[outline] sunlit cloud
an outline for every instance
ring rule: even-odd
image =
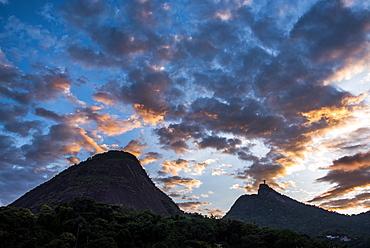
[[[203,212],[207,213],[207,215],[212,216],[219,218],[220,218],[225,215],[225,211],[224,211],[220,209],[214,208],[210,209],[208,208],[204,208],[206,209],[202,209],[202,213]]]
[[[356,169],[350,170],[337,169],[331,170],[323,177],[317,179],[318,182],[328,182],[332,184],[336,184],[335,186],[318,196],[309,201],[312,202],[317,202],[330,199],[344,195],[366,187],[370,186],[370,182],[369,177],[370,173],[370,169],[369,165],[364,165]]]
[[[143,139],[136,139],[134,140],[130,140],[127,145],[123,148],[123,150],[132,154],[136,156],[136,157],[140,157],[141,156],[143,152],[142,150],[147,147],[147,144],[143,143],[142,140]]]
[[[140,160],[141,164],[144,165],[154,162],[162,158],[163,156],[160,154],[156,152],[147,152],[146,154],[145,152],[145,157],[141,159]]]
[[[207,202],[201,202],[197,201],[195,202],[183,202],[177,203],[178,205],[183,211],[188,212],[193,212],[197,211],[199,207],[210,205],[212,204]]]
[[[180,191],[184,193],[191,192],[192,192],[193,188],[199,188],[202,183],[201,181],[194,179],[189,178],[185,178],[178,176],[170,176],[172,177],[162,178],[155,178],[154,181],[156,182],[165,185],[161,188],[166,192],[167,192],[177,186],[184,186],[184,188]]]
[[[0,96],[2,103],[0,114],[1,135],[10,144],[3,148],[6,159],[2,178],[13,190],[12,196],[29,190],[28,181],[34,183],[49,178],[62,169],[50,165],[57,164],[66,167],[97,153],[113,148],[127,151],[135,155],[152,174],[158,173],[157,183],[177,200],[199,186],[213,174],[212,180],[228,177],[232,188],[254,193],[262,179],[280,190],[296,185],[285,177],[300,178],[308,170],[320,174],[318,182],[331,183],[333,187],[318,194],[315,203],[340,208],[345,207],[345,199],[350,199],[361,193],[368,183],[362,175],[367,175],[370,113],[366,86],[370,68],[369,34],[370,30],[369,5],[366,1],[339,0],[294,2],[218,1],[175,1],[167,3],[151,1],[108,1],[65,0],[58,4],[45,2],[42,6],[35,5],[25,16],[20,7],[3,0],[4,8],[13,7],[12,13],[4,13],[0,55]],[[16,190],[14,181],[5,178],[14,171],[10,165],[15,165],[21,172],[16,179],[21,185]],[[220,185],[218,190],[229,192],[230,185]],[[199,206],[196,211],[205,211],[195,199],[190,201]],[[367,203],[359,199],[359,204],[365,209]],[[353,178],[352,183],[346,180],[346,176]]]
[[[370,209],[370,203],[369,196],[370,198],[370,193],[366,192],[365,193],[361,193],[355,196],[356,197],[351,197],[339,199],[329,200],[319,204],[323,207],[334,211],[351,209],[354,208],[360,208],[366,210],[366,209]]]

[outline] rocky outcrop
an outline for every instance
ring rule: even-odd
[[[129,153],[121,151],[109,151],[109,152],[98,154],[79,164],[71,167],[61,173],[50,180],[32,190],[13,202],[10,206],[19,207],[24,207],[30,209],[34,212],[38,212],[43,205],[48,205],[52,207],[64,202],[72,201],[74,198],[84,196],[90,197],[99,202],[134,207],[137,211],[148,210],[164,215],[169,215],[182,213],[178,206],[164,193],[159,189],[155,185],[146,173],[135,156]]]

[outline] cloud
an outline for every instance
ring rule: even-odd
[[[171,124],[167,127],[164,127],[154,130],[159,137],[159,143],[166,149],[173,149],[177,154],[181,154],[188,150],[189,147],[186,141],[190,139],[198,138],[202,137],[202,127],[199,125],[195,125],[189,124],[183,123],[185,124]]]
[[[364,209],[369,209],[370,207],[370,200],[369,202],[370,193],[366,192],[367,193],[362,193],[357,195],[354,197],[342,199],[332,200],[327,201],[320,204],[321,207],[332,210],[343,210],[360,207]]]
[[[186,200],[190,201],[195,200],[200,198],[200,197],[193,195],[183,195],[181,198],[181,200]]]
[[[205,161],[198,162],[194,160],[187,160],[179,158],[180,159],[172,160],[164,160],[162,164],[162,171],[166,173],[170,173],[172,175],[177,175],[182,171],[189,173],[193,175],[202,175],[206,168],[208,166],[212,163],[216,161],[215,159],[209,159]]]
[[[172,3],[162,7],[153,2],[139,3],[127,3],[116,8],[122,13],[130,9],[131,25],[110,25],[105,18],[106,13],[113,13],[111,7],[107,5],[98,10],[97,6],[103,3],[91,3],[83,8],[80,1],[75,4],[71,2],[65,6],[65,19],[88,34],[96,47],[69,46],[71,54],[81,54],[81,61],[86,58],[85,63],[114,67],[119,64],[128,71],[126,75],[109,81],[98,89],[94,97],[105,104],[123,103],[131,106],[143,122],[156,125],[155,132],[163,149],[173,150],[180,155],[192,150],[191,142],[199,149],[211,148],[224,153],[231,154],[248,163],[243,169],[239,169],[235,177],[243,180],[247,177],[250,190],[262,180],[267,180],[274,184],[275,180],[286,175],[289,168],[297,165],[306,158],[307,148],[314,143],[313,137],[323,136],[330,130],[347,124],[363,104],[359,101],[346,101],[354,96],[330,84],[343,77],[356,59],[358,61],[356,73],[363,71],[367,60],[366,44],[369,20],[366,10],[355,12],[343,6],[340,1],[305,2],[304,6],[290,3],[283,6],[277,3],[263,8],[251,3],[246,5],[230,3],[225,6],[220,3],[191,3],[181,15],[189,26],[185,30],[171,17],[177,14],[176,9],[182,3]],[[178,163],[167,161],[162,170],[177,175],[181,171],[191,169],[189,163]],[[265,157],[259,157],[251,149],[257,140],[269,150]],[[164,26],[167,21],[178,31],[176,35],[168,34]],[[111,22],[117,24],[127,23],[113,14]],[[135,68],[126,63],[118,63],[124,59],[135,62]],[[225,173],[220,170],[214,170],[215,175]],[[243,145],[245,140],[251,141],[250,146]],[[270,12],[273,7],[281,12]],[[92,14],[96,16],[96,21],[91,18]],[[199,166],[199,173],[205,169]],[[152,28],[150,33],[145,26]]]
[[[365,188],[370,185],[370,181],[368,177],[370,174],[370,153],[360,153],[362,152],[349,156],[345,156],[333,161],[333,164],[328,167],[329,172],[323,177],[317,179],[317,182],[327,182],[331,184],[335,184],[335,186],[320,195],[313,198],[309,202],[321,202],[322,206],[333,209],[345,209],[345,203],[350,202],[351,198],[341,199],[334,199],[336,198],[361,189]],[[351,204],[347,205],[350,208],[358,205],[362,205],[363,198],[364,194],[360,193],[353,200]]]
[[[197,211],[199,207],[210,205],[211,205],[211,203],[195,201],[190,201],[192,202],[181,202],[176,204],[184,211],[187,212],[193,211],[193,212]]]
[[[154,181],[160,184],[163,184],[162,190],[164,190],[166,192],[170,191],[172,189],[177,186],[185,186],[185,188],[181,190],[183,191],[181,192],[190,192],[194,189],[192,188],[199,188],[202,183],[201,181],[194,179],[189,178],[185,178],[178,176],[170,176],[172,177],[162,178],[155,178]]]
[[[147,147],[147,145],[146,143],[142,143],[142,140],[140,139],[136,139],[134,140],[130,140],[130,141],[123,149],[123,150],[133,154],[134,155],[138,157],[140,157],[142,153],[142,151],[141,150],[146,147]]]
[[[95,22],[99,23],[100,19],[104,17],[104,13],[108,14],[109,7],[106,2],[102,1],[93,1],[93,2],[85,0],[79,0],[77,1],[68,1],[63,5],[61,9],[63,13],[65,20],[79,27],[83,27],[91,22]]]
[[[6,56],[0,48],[0,81],[4,83],[9,83],[7,84],[13,83],[18,79],[21,73],[19,69],[14,66],[7,60]]]
[[[351,171],[357,169],[361,168],[359,167],[370,165],[370,152],[366,152],[368,153],[358,153],[354,155],[350,156],[345,156],[334,161],[332,162],[334,163],[327,168],[337,170]]]
[[[58,68],[50,68],[42,64],[38,64],[33,67],[34,71],[31,73],[25,75],[21,75],[20,71],[16,70],[11,66],[5,66],[6,68],[5,78],[6,82],[5,86],[0,87],[0,94],[23,105],[29,104],[35,101],[40,101],[56,100],[64,94],[68,93],[72,83],[67,71],[62,70]]]
[[[244,188],[247,192],[253,192],[264,179],[271,185],[275,187],[282,188],[277,182],[276,184],[276,179],[281,178],[287,174],[286,169],[288,168],[283,165],[276,162],[268,161],[268,159],[262,160],[260,161],[255,161],[251,166],[244,168],[246,169],[237,170],[237,172],[234,176],[234,178],[243,180],[246,185]],[[274,158],[275,161],[278,161],[278,159]]]
[[[225,214],[225,211],[224,211],[220,209],[215,208],[209,209],[210,208],[208,208],[202,209],[202,212],[206,212],[207,214],[218,218],[222,218]]]
[[[180,171],[183,170],[186,172],[190,171],[188,167],[190,166],[188,161],[184,159],[179,159],[181,158],[172,161],[168,160],[166,160],[163,162],[162,171],[170,174],[173,175],[177,176]]]
[[[228,175],[229,175],[231,174],[223,170],[218,169],[214,169],[213,171],[212,169],[212,176]]]
[[[369,181],[370,171],[370,165],[365,165],[353,170],[348,171],[341,169],[335,169],[328,172],[326,176],[317,179],[318,182],[328,182],[332,184],[336,184],[335,186],[318,196],[308,202],[317,202],[325,200],[334,198],[339,196],[344,195],[359,189],[364,188],[370,185],[370,179]]]
[[[9,36],[6,38],[17,38],[22,40],[23,44],[27,43],[28,44],[34,41],[38,41],[39,45],[46,49],[54,46],[56,42],[56,37],[52,36],[48,30],[44,28],[40,28],[40,26],[35,26],[24,23],[14,15],[9,16],[6,24],[4,25],[5,33],[1,34],[1,36]]]
[[[225,153],[234,154],[238,151],[237,147],[243,143],[240,139],[227,139],[223,137],[214,136],[210,136],[208,137],[204,137],[200,142],[196,142],[197,147],[201,149],[204,149],[209,147],[214,148],[221,151]]]
[[[142,127],[140,123],[135,116],[131,116],[131,117],[125,120],[118,120],[114,118],[109,114],[103,114],[99,113],[101,107],[91,107],[76,111],[76,115],[79,115],[81,113],[85,115],[88,120],[93,121],[97,124],[98,130],[103,133],[109,135],[117,135],[125,133],[136,128]]]
[[[55,21],[55,16],[54,18],[52,11],[53,13],[53,4],[51,3],[46,3],[42,8],[42,10],[37,13],[46,19],[46,20],[51,21]]]
[[[164,156],[156,152],[147,152],[146,154],[145,152],[145,157],[142,159],[140,159],[141,164],[145,165],[156,161],[162,158]]]
[[[4,17],[4,28],[0,36],[5,41],[0,54],[0,96],[3,101],[0,118],[2,134],[7,137],[22,137],[21,142],[12,147],[20,157],[29,159],[31,168],[51,174],[53,165],[74,163],[84,152],[93,153],[104,151],[117,144],[110,144],[113,135],[118,144],[124,134],[131,132],[124,149],[140,157],[142,165],[159,160],[172,152],[185,157],[160,161],[162,177],[169,173],[172,177],[158,179],[167,191],[175,190],[175,186],[200,185],[200,181],[180,176],[183,172],[201,176],[215,161],[197,161],[185,158],[192,152],[195,156],[209,152],[238,157],[239,163],[233,163],[233,170],[222,167],[211,168],[213,175],[228,175],[245,182],[237,185],[251,193],[263,179],[273,186],[286,187],[283,183],[277,183],[308,160],[315,149],[329,149],[337,158],[329,168],[329,173],[318,181],[334,183],[336,187],[323,194],[329,199],[363,187],[367,182],[359,180],[358,186],[346,182],[345,175],[366,174],[368,143],[366,121],[360,121],[369,114],[365,94],[355,95],[339,87],[338,81],[359,77],[369,69],[369,40],[370,24],[369,5],[359,1],[341,1],[337,0],[292,2],[220,1],[172,1],[165,4],[159,1],[108,1],[67,0],[58,8],[50,3],[33,12],[48,22],[37,24],[36,18],[28,23],[15,14]],[[154,133],[154,137],[131,137],[138,128]],[[163,153],[148,146],[155,137]],[[341,130],[345,131],[347,140],[343,141]]]

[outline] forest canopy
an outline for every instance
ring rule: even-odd
[[[148,247],[247,247],[282,247],[286,248],[293,247],[331,247],[328,240],[319,240],[306,235],[301,235],[291,230],[286,229],[260,228],[255,224],[228,219],[219,219],[198,214],[188,214],[165,217],[147,210],[139,212],[132,208],[122,207],[118,205],[111,205],[97,202],[91,198],[81,197],[71,202],[61,204],[54,208],[44,205],[39,214],[35,215],[26,208],[0,207],[0,230],[1,248],[16,248],[20,247],[35,248],[60,248],[79,247],[83,248]]]

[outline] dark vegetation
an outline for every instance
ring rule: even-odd
[[[97,202],[91,198],[81,197],[67,203],[60,204],[53,209],[47,205],[43,206],[40,213],[35,215],[25,208],[4,207],[0,208],[0,248],[37,248],[66,248],[79,247],[83,248],[156,247],[242,247],[276,248],[281,247],[287,248],[304,247],[346,247],[346,244],[333,244],[326,240],[318,240],[306,235],[301,235],[292,230],[284,229],[260,228],[256,225],[235,220],[210,218],[198,214],[178,215],[166,217],[156,214],[148,210],[138,212],[132,208],[122,207],[118,205],[111,205]]]

